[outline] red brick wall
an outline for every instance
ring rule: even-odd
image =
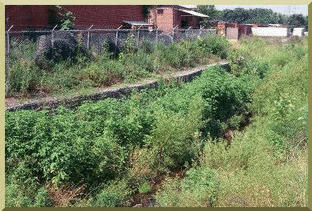
[[[73,12],[76,16],[76,28],[80,28],[84,29],[90,27],[88,26],[94,25],[93,28],[118,28],[125,20],[140,21],[144,21],[142,6],[132,5],[125,5],[119,6],[109,5],[102,6],[63,6]]]
[[[243,36],[247,36],[251,34],[252,33],[251,30],[252,25],[239,24],[239,38]]]
[[[181,11],[177,10],[178,9],[174,6],[163,6],[165,7],[154,8],[154,9],[150,11],[149,18],[149,23],[151,23],[156,27],[166,32],[170,32],[172,31],[174,27],[178,26],[178,28],[181,28],[181,24],[182,20],[187,22],[189,26],[192,26],[192,28],[199,28],[199,19],[198,17],[188,16],[184,16],[182,15],[187,15]]]
[[[168,7],[168,8],[159,9],[155,9],[154,13],[156,17],[155,20],[156,23],[154,23],[159,29],[164,31],[166,32],[170,32],[173,30],[174,24],[174,15],[173,13],[174,11],[172,7]]]
[[[225,31],[226,29],[225,22],[221,21],[222,22],[217,22],[216,29],[217,27],[217,35],[221,35],[225,36]]]
[[[75,25],[76,23],[76,28],[83,29],[87,28],[92,25],[94,25],[94,28],[117,28],[121,25],[124,20],[144,21],[142,6],[130,5],[125,5],[119,6],[109,5],[101,6],[103,5],[95,6],[80,6],[63,6],[75,14],[76,18]],[[36,28],[41,28],[47,26],[48,22],[48,10],[49,6],[6,6],[5,11],[6,12],[5,17],[9,19],[6,27],[13,25],[15,30],[21,30],[29,27]]]
[[[5,7],[5,18],[9,20],[7,21],[6,22],[6,29],[12,25],[14,25],[12,29],[13,30],[21,30],[29,28],[40,28],[46,26],[48,22],[48,6],[17,6],[9,5]]]

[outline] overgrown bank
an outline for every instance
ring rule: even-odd
[[[84,91],[87,92],[96,88],[100,88],[122,83],[132,83],[143,78],[153,78],[167,72],[173,72],[196,66],[215,62],[226,57],[229,45],[223,36],[209,35],[207,37],[194,40],[184,40],[178,43],[173,43],[167,46],[161,43],[152,43],[144,41],[136,48],[136,40],[130,35],[126,41],[124,49],[117,55],[112,52],[107,42],[104,42],[101,52],[93,47],[88,54],[78,39],[78,47],[73,55],[68,59],[62,62],[62,56],[64,52],[57,48],[52,48],[50,53],[50,59],[46,64],[39,67],[36,63],[35,57],[37,49],[37,42],[28,39],[22,40],[18,39],[12,40],[12,45],[11,50],[8,56],[8,67],[6,73],[6,92],[8,97],[26,98],[35,97],[66,95]]]
[[[232,62],[232,72],[228,73],[216,68],[209,69],[191,83],[182,85],[174,84],[164,85],[153,91],[133,94],[129,100],[106,99],[97,103],[86,103],[74,111],[60,108],[55,113],[28,111],[6,112],[6,152],[7,206],[129,206],[133,195],[138,193],[155,195],[156,206],[306,206],[305,195],[307,180],[306,162],[307,112],[307,45],[306,40],[281,46],[271,45],[260,39],[246,39],[228,54]],[[253,112],[252,123],[243,132],[236,132],[231,145],[227,147],[221,137],[227,129],[235,130],[247,112]],[[170,172],[187,171],[184,177],[172,177]],[[160,176],[165,177],[155,190],[153,185]],[[59,201],[60,195],[67,199]]]

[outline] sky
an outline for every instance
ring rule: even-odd
[[[304,16],[308,15],[308,9],[307,5],[215,5],[216,9],[220,10],[227,9],[233,9],[239,7],[246,8],[244,9],[255,8],[264,8],[271,9],[275,12],[284,14],[288,15],[295,14],[303,14]]]

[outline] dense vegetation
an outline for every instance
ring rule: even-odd
[[[217,10],[214,5],[199,5],[198,8],[201,13],[207,14],[210,18],[210,20],[222,20],[227,22],[243,24],[281,24],[288,25],[292,28],[299,27],[304,27],[307,31],[308,27],[308,16],[303,16],[302,14],[298,14],[286,15],[274,12],[272,9],[260,8],[250,9],[240,8],[220,10]],[[209,24],[208,20],[202,20],[202,24]]]
[[[141,78],[154,77],[162,73],[177,71],[187,67],[192,67],[217,61],[225,57],[229,46],[225,38],[214,35],[211,35],[204,38],[200,38],[195,40],[185,40],[181,42],[171,44],[167,46],[161,43],[156,44],[152,44],[148,42],[142,42],[139,48],[136,48],[136,40],[130,35],[126,41],[125,47],[116,58],[110,51],[108,43],[103,43],[104,50],[100,53],[95,49],[91,49],[92,55],[85,55],[81,42],[80,45],[78,56],[64,61],[51,63],[47,67],[40,69],[35,63],[34,58],[37,47],[37,43],[30,40],[13,39],[11,43],[12,45],[8,60],[8,68],[6,76],[7,88],[6,92],[8,96],[21,97],[25,97],[33,95],[54,95],[80,91],[83,89],[87,89],[98,87],[104,87],[123,82],[134,82]]]
[[[228,53],[228,58],[231,62],[231,71],[227,72],[219,67],[208,68],[201,76],[186,84],[177,82],[163,83],[155,90],[133,93],[129,99],[108,99],[93,103],[86,103],[74,110],[70,110],[62,107],[51,111],[26,111],[6,112],[6,206],[132,206],[134,196],[153,196],[156,200],[155,206],[306,206],[307,174],[307,113],[308,69],[307,40],[293,41],[285,44],[254,38],[248,38],[233,46]],[[228,129],[236,132],[231,144],[227,144],[222,137]],[[250,125],[246,119],[251,113],[252,117]]]

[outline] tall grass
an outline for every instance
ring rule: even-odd
[[[205,146],[196,170],[215,169],[217,175],[215,179],[219,185],[215,194],[214,206],[223,207],[257,207],[306,206],[307,202],[307,121],[308,67],[307,40],[303,40],[296,43],[289,43],[283,46],[266,44],[265,40],[250,38],[242,41],[233,53],[240,52],[234,61],[240,61],[239,66],[234,66],[237,75],[241,75],[244,71],[245,56],[249,59],[257,59],[268,62],[270,68],[265,77],[252,94],[251,110],[254,114],[251,125],[241,132],[235,132],[235,136],[229,148],[224,142],[216,142],[208,141]],[[170,180],[165,182],[164,186],[156,195],[160,206],[167,206],[172,205],[180,198],[171,196],[187,194],[180,187],[184,180],[174,183]],[[193,196],[199,199],[198,195],[207,197],[198,204],[195,199],[185,204],[184,197],[176,206],[206,206],[211,197],[205,191],[197,189]]]
[[[218,60],[220,57],[225,58],[227,55],[228,43],[224,38],[213,35],[208,35],[207,37],[194,40],[184,40],[178,43],[173,43],[167,46],[160,43],[156,44],[144,41],[139,48],[135,47],[135,40],[128,38],[126,46],[116,59],[109,51],[109,47],[107,43],[103,43],[105,49],[100,53],[96,54],[91,60],[86,56],[80,53],[77,58],[51,63],[46,67],[42,69],[38,68],[34,61],[36,48],[37,44],[29,40],[25,40],[20,42],[12,41],[12,47],[9,56],[9,65],[7,78],[8,88],[7,92],[9,96],[18,96],[43,95],[64,94],[69,91],[76,91],[85,88],[104,87],[124,82],[131,83],[143,78],[152,77],[162,72],[171,71],[177,71],[187,67],[192,67]]]

